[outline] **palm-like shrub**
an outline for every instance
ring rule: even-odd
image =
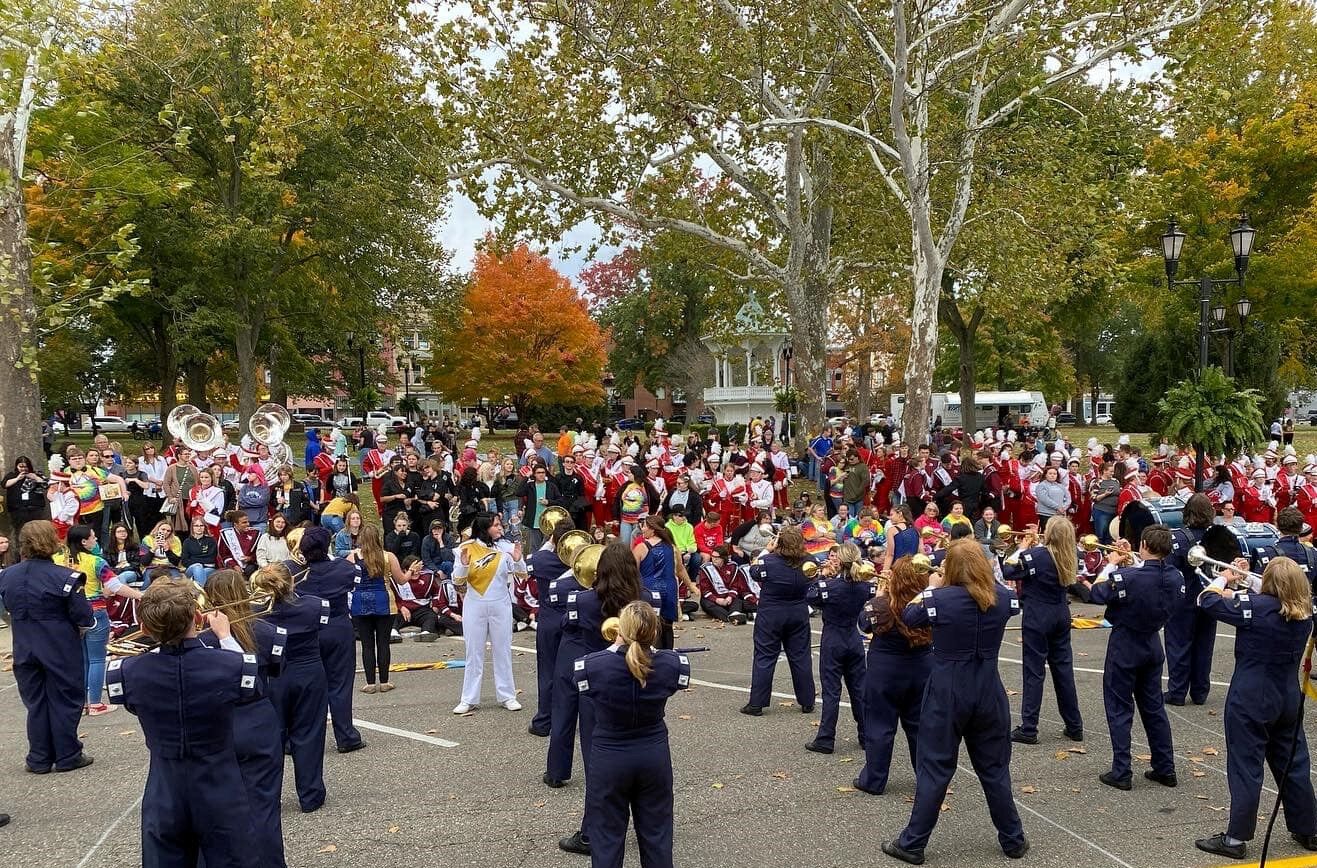
[[[1196,488],[1200,489],[1204,454],[1231,455],[1261,442],[1266,437],[1261,410],[1263,396],[1256,389],[1240,389],[1232,378],[1227,377],[1220,368],[1208,367],[1197,377],[1184,380],[1169,390],[1158,403],[1160,429],[1159,433],[1176,445],[1193,446],[1198,458],[1195,476]]]

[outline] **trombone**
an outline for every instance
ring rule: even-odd
[[[152,651],[158,644],[140,628],[106,644],[108,656],[119,657],[128,657]],[[253,588],[253,593],[234,602],[238,605],[246,603],[251,606],[251,611],[239,617],[230,619],[230,625],[240,623],[267,615],[272,611],[275,599],[272,593],[262,588]],[[204,623],[204,616],[221,610],[222,606],[209,606],[204,587],[192,582],[198,602],[197,619]]]
[[[1101,551],[1110,553],[1113,552],[1120,554],[1131,563],[1133,563],[1135,556],[1133,552],[1122,549],[1117,546],[1102,544],[1099,541],[1097,536],[1093,534],[1087,534],[1080,538],[1079,543],[1080,548],[1086,552]]]

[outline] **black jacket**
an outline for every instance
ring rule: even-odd
[[[702,519],[703,515],[702,499],[698,493],[693,490],[688,490],[688,496],[683,511],[692,527],[697,526]],[[670,517],[673,511],[672,506],[672,495],[676,492],[675,487],[666,494],[662,508],[662,514],[665,519]]]

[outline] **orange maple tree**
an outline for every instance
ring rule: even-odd
[[[536,406],[561,405],[585,407],[601,403],[604,393],[601,381],[605,357],[605,336],[568,279],[555,270],[547,258],[522,245],[501,253],[490,246],[478,251],[471,280],[464,297],[460,315],[450,322],[438,324],[435,344],[437,351],[426,380],[448,400],[472,404],[484,398],[512,403],[523,421]]]

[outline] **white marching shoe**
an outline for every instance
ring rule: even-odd
[[[453,708],[452,713],[460,715],[467,713],[479,707],[465,702],[460,702],[457,706]]]
[[[502,703],[502,706],[509,711],[518,711],[522,709],[522,704],[514,698],[512,698]]]

